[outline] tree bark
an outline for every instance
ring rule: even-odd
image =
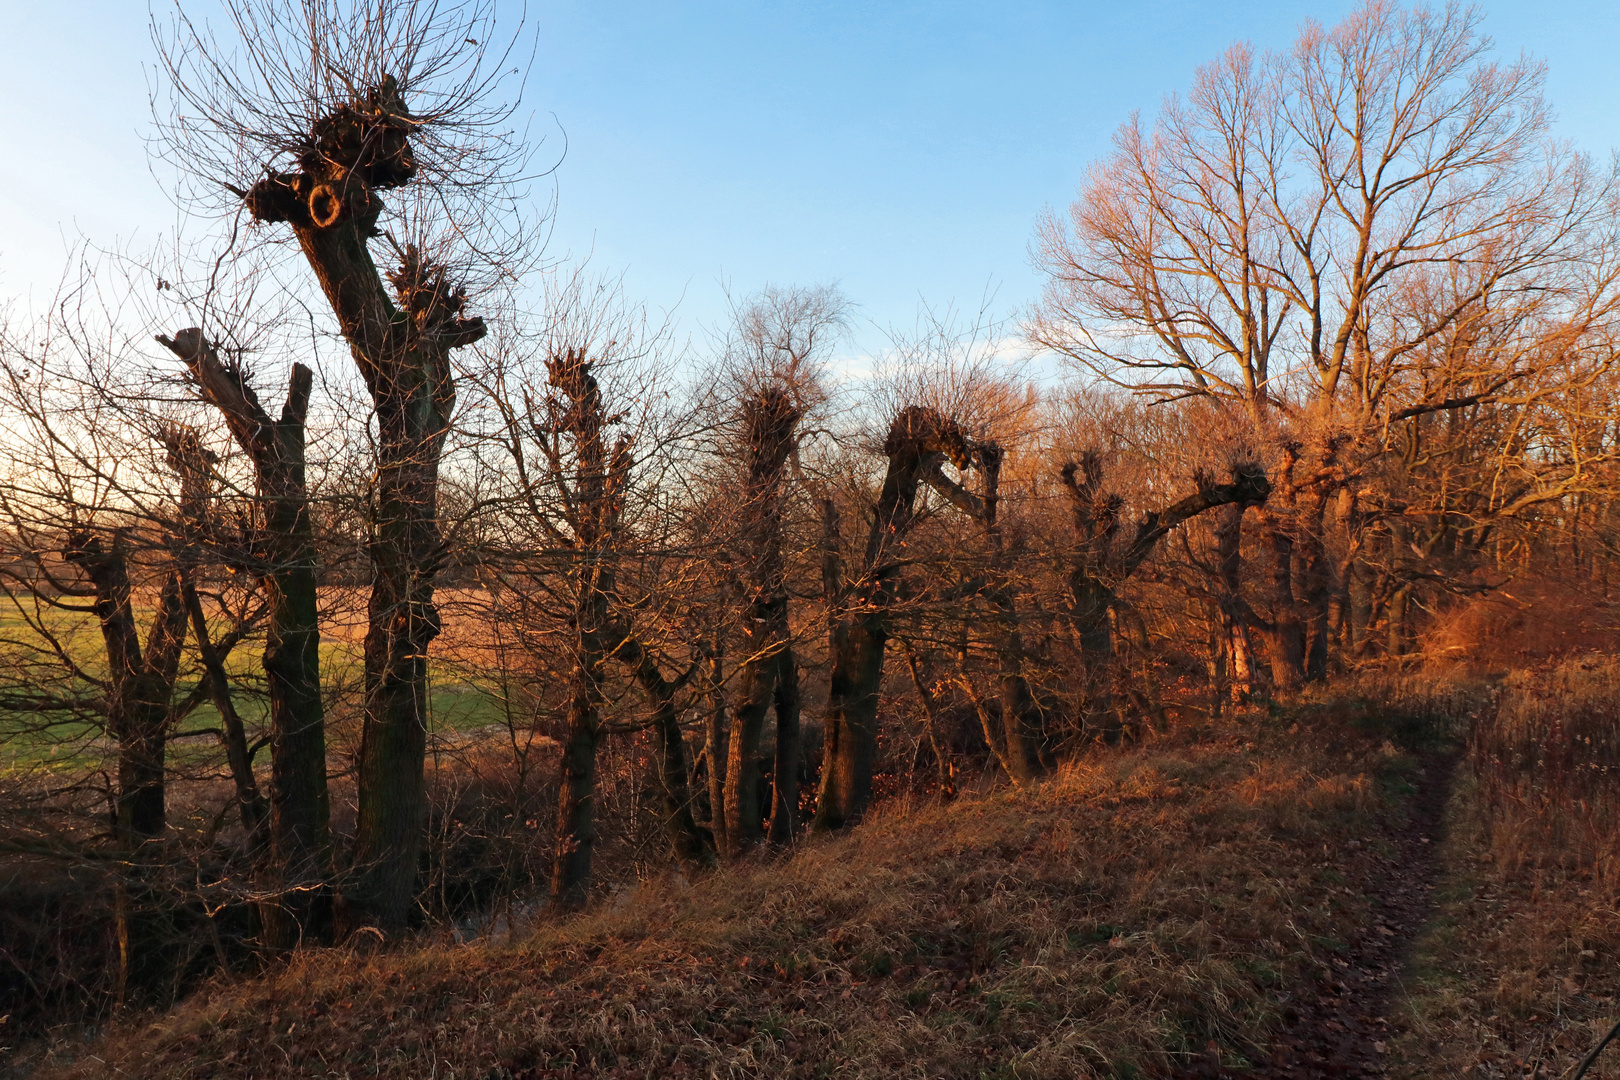
[[[616,653],[631,669],[653,707],[653,728],[663,799],[662,811],[665,830],[670,839],[673,852],[682,865],[694,868],[709,867],[715,862],[714,838],[698,825],[694,815],[684,739],[675,698],[683,679],[674,681],[665,678],[655,658],[635,637],[621,631]]]
[[[330,939],[332,862],[324,709],[321,690],[318,612],[318,562],[308,504],[305,425],[312,384],[311,369],[295,363],[280,418],[272,420],[238,366],[225,364],[199,328],[188,328],[160,341],[184,361],[201,396],[221,413],[239,445],[253,462],[262,523],[254,538],[248,562],[257,572],[269,600],[270,616],[263,659],[268,684],[271,728],[270,861],[282,899],[265,913],[264,944],[279,951],[293,947],[300,940],[322,941]]]
[[[792,842],[798,831],[799,782],[803,756],[800,717],[800,695],[798,669],[793,650],[789,644],[780,652],[774,699],[777,732],[773,773],[772,813],[769,837],[772,844],[781,847]]]
[[[604,637],[607,614],[606,598],[595,579],[599,569],[584,567],[574,616],[578,630],[569,688],[567,728],[562,751],[556,841],[551,889],[552,903],[566,909],[582,907],[588,901],[594,846],[597,837],[594,811],[597,752],[600,735],[601,684],[608,643]]]
[[[373,494],[370,549],[373,577],[364,650],[366,695],[359,763],[359,806],[353,868],[340,898],[340,920],[346,934],[368,924],[390,934],[405,929],[412,908],[426,808],[423,774],[428,713],[427,648],[441,628],[433,601],[434,579],[445,557],[437,516],[438,471],[455,399],[449,352],[477,341],[486,332],[482,319],[462,317],[466,293],[446,282],[445,271],[407,244],[399,268],[388,276],[396,295],[391,299],[367,246],[382,206],[375,189],[405,184],[417,169],[407,140],[413,124],[392,77],[385,77],[359,108],[347,107],[317,121],[315,145],[301,157],[297,174],[269,173],[243,199],[257,221],[288,222],[340,325],[372,400],[377,426],[377,469]]]
[[[727,705],[724,690],[723,656],[717,646],[705,659],[707,670],[707,696],[708,708],[705,724],[705,743],[704,752],[707,765],[707,782],[711,814],[710,825],[716,847],[720,851],[730,851],[725,820],[725,785],[729,754],[729,728],[727,720]]]
[[[118,745],[117,784],[114,799],[114,841],[127,858],[127,870],[115,889],[114,908],[119,957],[116,998],[120,1006],[150,998],[155,1000],[172,973],[172,950],[167,929],[167,901],[158,893],[157,861],[152,851],[166,831],[166,745],[171,704],[187,622],[177,566],[165,575],[144,650],[136,629],[125,539],[115,532],[110,544],[88,530],[68,537],[63,557],[79,566],[90,582],[108,664],[105,716],[108,730]]]
[[[969,464],[969,448],[957,424],[932,409],[914,406],[899,411],[884,443],[889,466],[874,511],[859,579],[847,589],[839,585],[832,607],[831,650],[833,661],[825,719],[824,756],[814,828],[818,831],[836,830],[859,821],[869,805],[877,745],[877,711],[888,633],[887,622],[900,566],[895,557],[914,520],[914,501],[924,472],[942,456],[950,456],[960,468]],[[837,514],[828,503],[824,525],[824,585],[828,578],[829,560],[834,582],[840,574],[836,558]]]
[[[1246,650],[1237,650],[1246,607],[1237,596],[1241,516],[1246,507],[1265,503],[1273,486],[1261,470],[1250,464],[1234,465],[1229,483],[1217,484],[1203,473],[1196,477],[1198,490],[1160,511],[1149,512],[1138,522],[1129,543],[1119,551],[1115,542],[1122,499],[1102,492],[1102,455],[1089,451],[1063,467],[1060,475],[1071,497],[1075,536],[1070,562],[1071,615],[1087,671],[1088,696],[1093,698],[1093,714],[1102,713],[1102,736],[1111,741],[1122,734],[1122,724],[1112,705],[1112,664],[1114,645],[1110,614],[1116,603],[1116,584],[1130,578],[1167,534],[1193,518],[1212,509],[1227,507],[1225,520],[1217,527],[1218,564],[1223,586],[1222,610],[1234,643],[1234,678],[1246,680]]]

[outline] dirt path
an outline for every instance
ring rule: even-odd
[[[1270,1059],[1248,1069],[1237,1070],[1210,1065],[1182,1076],[1252,1080],[1317,1080],[1321,1078],[1383,1077],[1399,1064],[1388,1056],[1392,1038],[1404,1029],[1397,1006],[1402,977],[1416,937],[1435,910],[1434,893],[1440,874],[1437,851],[1456,759],[1437,756],[1424,762],[1405,826],[1345,851],[1347,887],[1361,892],[1371,904],[1365,925],[1345,927],[1346,954],[1334,960],[1333,976],[1297,988],[1284,1011],[1284,1026],[1270,1050]]]

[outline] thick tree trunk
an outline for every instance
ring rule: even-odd
[[[1293,570],[1295,539],[1288,523],[1275,513],[1265,513],[1260,516],[1262,542],[1266,556],[1264,564],[1267,575],[1271,617],[1269,625],[1261,630],[1266,644],[1273,682],[1277,689],[1287,691],[1296,689],[1303,683],[1305,675],[1305,623],[1294,591]]]
[[[1326,677],[1332,628],[1331,603],[1336,590],[1332,562],[1327,550],[1325,532],[1327,491],[1317,488],[1305,502],[1301,545],[1301,602],[1304,609],[1305,639],[1304,673],[1306,681],[1323,681]]]
[[[366,694],[359,764],[359,809],[352,871],[340,899],[340,920],[346,933],[369,924],[389,934],[405,929],[413,902],[426,808],[423,772],[428,712],[426,650],[440,629],[433,601],[434,578],[445,557],[436,513],[439,460],[456,398],[448,354],[485,334],[482,319],[462,317],[466,293],[446,281],[445,271],[408,244],[390,277],[399,305],[390,297],[367,247],[382,206],[375,189],[408,183],[417,167],[408,144],[413,124],[392,77],[386,75],[359,107],[338,111],[316,122],[317,144],[299,158],[299,173],[271,172],[243,197],[257,221],[288,222],[336,317],[372,399],[378,437],[370,550],[373,578],[364,651]]]
[[[596,834],[595,811],[596,758],[600,735],[601,688],[609,642],[604,638],[608,603],[596,568],[581,568],[575,616],[577,634],[569,690],[567,725],[561,761],[556,840],[551,888],[552,903],[563,908],[581,908],[588,899]]]
[[[726,816],[727,854],[735,858],[764,840],[766,826],[761,787],[763,775],[762,741],[765,717],[778,696],[785,663],[791,668],[790,633],[782,542],[783,516],[782,505],[786,465],[797,444],[797,426],[802,414],[787,386],[768,383],[745,398],[739,411],[740,436],[746,463],[742,508],[742,547],[748,563],[746,586],[751,599],[743,613],[744,648],[749,651],[741,671],[741,692],[733,707],[726,781]],[[778,757],[782,757],[782,710],[778,707]],[[787,737],[797,741],[796,712]],[[796,751],[789,747],[788,757],[796,757]],[[796,685],[791,695],[796,704]]]
[[[1190,519],[1215,508],[1229,508],[1217,532],[1221,576],[1224,586],[1223,611],[1235,616],[1246,607],[1237,596],[1238,552],[1243,508],[1263,504],[1271,494],[1272,484],[1256,466],[1235,464],[1229,483],[1216,485],[1208,475],[1197,476],[1198,491],[1159,511],[1149,512],[1138,522],[1128,545],[1116,552],[1114,542],[1122,500],[1103,491],[1101,454],[1088,450],[1079,461],[1066,464],[1060,475],[1071,496],[1076,541],[1069,564],[1072,619],[1088,670],[1088,687],[1093,696],[1111,693],[1112,678],[1105,678],[1114,652],[1109,614],[1116,602],[1115,585],[1129,578],[1167,534]],[[1114,738],[1121,729],[1111,708],[1107,709],[1104,736]]]
[[[870,801],[877,745],[877,714],[888,632],[887,625],[898,570],[897,553],[914,521],[916,494],[925,473],[947,455],[962,469],[971,460],[968,444],[956,423],[932,409],[913,406],[901,410],[892,423],[884,445],[888,466],[866,543],[861,575],[848,598],[838,581],[836,513],[828,503],[823,527],[824,585],[833,582],[831,649],[833,662],[825,720],[824,758],[814,828],[819,831],[835,830],[860,821]]]
[[[728,857],[735,858],[747,852],[764,839],[764,816],[762,812],[761,785],[763,777],[762,740],[765,720],[773,701],[780,664],[780,650],[784,645],[769,622],[749,619],[748,628],[757,631],[749,636],[744,646],[751,651],[741,670],[739,693],[732,706],[729,748],[725,787],[725,814]]]
[[[166,746],[170,708],[187,622],[178,566],[166,575],[144,650],[136,630],[127,557],[121,536],[108,543],[88,531],[70,537],[63,555],[79,565],[91,583],[96,613],[108,662],[107,729],[118,745],[117,788],[114,794],[114,840],[127,859],[127,870],[115,889],[114,910],[120,959],[116,995],[119,1005],[158,999],[172,972],[172,949],[167,902],[157,881],[158,867],[152,848],[160,842],[166,829]]]
[[[814,828],[818,831],[832,831],[859,822],[870,802],[877,745],[877,712],[887,635],[881,616],[865,615],[853,618],[833,631],[833,665],[829,683],[829,702],[825,718],[824,757]]]
[[[798,831],[799,782],[802,763],[799,678],[796,660],[791,646],[786,646],[779,654],[779,669],[776,681],[774,699],[777,732],[773,773],[773,788],[770,842],[781,847],[793,841]]]
[[[1231,699],[1236,704],[1247,702],[1254,692],[1255,671],[1253,649],[1249,631],[1248,607],[1241,599],[1241,548],[1242,520],[1246,507],[1242,504],[1232,504],[1224,508],[1215,529],[1218,596],[1224,645],[1227,650],[1227,678]]]
[[[1025,674],[1025,655],[1013,578],[1012,558],[1006,547],[999,519],[999,475],[1003,452],[999,446],[986,443],[975,447],[984,477],[984,492],[978,506],[978,515],[984,526],[994,582],[986,594],[995,612],[1002,719],[1007,743],[1007,760],[1014,782],[1022,787],[1034,783],[1044,771],[1041,758],[1045,735],[1043,719]]]

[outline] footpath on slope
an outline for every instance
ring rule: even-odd
[[[1255,1048],[1256,1064],[1244,1067],[1225,1066],[1213,1059],[1195,1064],[1180,1073],[1178,1079],[1239,1078],[1246,1080],[1305,1080],[1388,1076],[1399,1063],[1391,1056],[1393,1043],[1406,1029],[1405,1011],[1398,999],[1419,933],[1435,913],[1435,894],[1440,875],[1437,853],[1457,760],[1454,755],[1431,754],[1412,777],[1417,789],[1410,797],[1403,821],[1372,839],[1348,841],[1342,853],[1343,893],[1358,893],[1367,902],[1368,916],[1362,924],[1342,927],[1342,948],[1331,959],[1332,971],[1291,991],[1282,1011],[1283,1024],[1268,1047]]]

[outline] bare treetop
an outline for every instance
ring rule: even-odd
[[[1289,52],[1261,57],[1242,44],[1199,70],[1186,97],[1169,97],[1151,129],[1134,119],[1119,129],[1113,152],[1091,170],[1065,222],[1050,214],[1040,228],[1037,259],[1050,277],[1029,329],[1032,338],[1107,380],[1161,397],[1200,396],[1243,403],[1252,412],[1344,398],[1363,414],[1377,412],[1418,367],[1418,350],[1486,311],[1519,323],[1523,343],[1564,319],[1606,318],[1614,299],[1612,275],[1579,269],[1611,221],[1614,176],[1550,138],[1543,65],[1526,59],[1497,63],[1472,7],[1406,8],[1376,0],[1331,29],[1308,23]]]
[[[522,212],[532,155],[517,111],[531,54],[523,48],[523,17],[509,31],[490,0],[452,4],[410,0],[297,0],[223,0],[227,30],[197,20],[177,5],[167,25],[154,21],[165,94],[154,98],[157,126],[156,153],[191,181],[185,194],[194,207],[229,213],[266,178],[294,170],[307,176],[356,176],[371,190],[408,187],[416,196],[388,209],[396,220],[387,227],[430,249],[435,260],[462,269],[466,248],[478,252],[480,264],[503,266],[527,246]],[[260,220],[284,220],[287,213],[336,213],[336,202],[304,198],[304,211],[255,205],[248,206]]]

